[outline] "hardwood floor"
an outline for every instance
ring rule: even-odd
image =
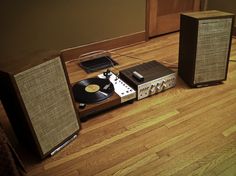
[[[193,175],[226,176],[236,176],[236,62],[229,62],[228,80],[220,85],[202,88],[190,89],[179,77],[175,87],[164,92],[139,101],[107,111],[83,123],[78,138],[57,154],[40,162],[36,160],[25,151],[21,153],[24,162],[29,176],[79,176],[95,175],[99,176],[116,175],[127,175],[134,176],[145,175],[150,176],[155,175],[162,176],[166,175],[183,176]],[[140,58],[144,60],[157,60],[172,65],[177,63],[178,59],[178,49],[179,33],[174,33],[165,35],[137,45],[114,51],[121,54]],[[97,73],[86,75],[75,62],[69,62],[67,66],[71,83],[96,75]],[[114,54],[113,57],[119,64],[114,71],[143,62],[140,60]],[[236,61],[236,39],[232,40],[231,59]],[[2,116],[4,116],[3,111],[0,111]]]

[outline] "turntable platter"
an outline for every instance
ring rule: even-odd
[[[87,104],[99,102],[106,99],[112,95],[114,91],[114,87],[112,83],[107,79],[95,78],[90,78],[77,82],[74,86],[73,84],[72,90],[76,101],[80,103],[85,103]]]

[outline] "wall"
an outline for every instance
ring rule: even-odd
[[[220,10],[233,13],[236,14],[236,1],[234,0],[208,0],[207,5],[207,9],[212,10]],[[236,21],[234,24],[235,28],[236,26]]]
[[[145,30],[145,0],[62,0],[41,0],[43,1],[29,0],[14,1],[12,0],[4,0],[1,2],[0,13],[0,17],[1,27],[0,31],[1,41],[0,52],[2,57],[23,54],[40,50],[53,49],[63,49],[82,45],[94,42],[113,38],[138,32]]]

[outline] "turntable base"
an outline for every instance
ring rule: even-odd
[[[121,104],[121,99],[119,95],[114,92],[113,95],[106,99],[102,101],[96,103],[90,104],[85,104],[87,105],[83,108],[80,108],[80,103],[76,102],[76,108],[78,109],[79,113],[79,115],[82,122],[84,118],[88,116],[93,115],[102,111],[106,110],[110,108],[118,105]]]
[[[108,71],[103,74],[99,74],[98,77],[89,78],[78,82],[73,85],[72,88],[73,93],[80,118],[81,121],[86,121],[88,118],[88,116],[93,115],[100,112],[111,108],[116,106],[127,102],[129,103],[133,102],[136,97],[136,91],[129,86],[114,74],[113,72]],[[109,75],[108,79],[106,78],[106,74],[108,74]]]

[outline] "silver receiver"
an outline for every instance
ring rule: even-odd
[[[152,95],[163,91],[175,86],[176,84],[176,73],[163,65],[154,60],[149,62],[142,64],[123,70],[120,71],[120,78],[136,90],[137,94],[137,99],[139,100]]]

